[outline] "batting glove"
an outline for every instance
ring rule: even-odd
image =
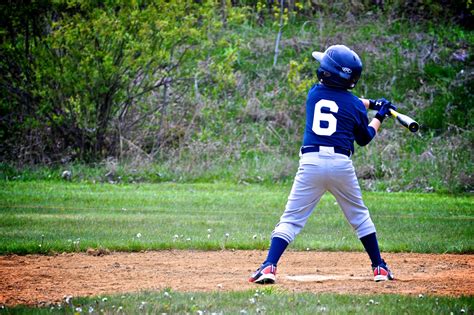
[[[377,110],[377,111],[381,109],[384,104],[390,103],[391,102],[384,98],[381,98],[376,100],[370,99],[369,100],[369,109],[373,110]]]
[[[376,118],[382,123],[384,119],[390,115],[390,109],[395,110],[398,108],[394,105],[390,103],[392,102],[387,101],[386,103],[382,105],[375,116],[375,118]]]

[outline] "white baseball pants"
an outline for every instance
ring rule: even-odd
[[[273,232],[272,237],[277,236],[291,243],[304,226],[323,194],[328,191],[334,195],[346,218],[356,232],[359,239],[376,231],[368,210],[363,202],[361,192],[352,162],[350,158],[342,154],[334,153],[333,147],[321,147],[319,152],[312,152],[301,155],[300,159],[299,166],[285,210]]]

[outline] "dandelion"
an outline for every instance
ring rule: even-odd
[[[418,296],[420,299],[424,297],[424,295],[423,294],[419,294],[419,296]]]
[[[466,312],[465,309],[461,309],[460,311],[461,313],[465,313]]]
[[[76,307],[75,310],[76,312],[81,313],[82,312],[82,308],[80,307]]]
[[[210,239],[211,235],[209,234],[208,233],[207,238]]]
[[[250,298],[249,301],[251,304],[255,304],[256,302],[255,298]]]
[[[80,244],[80,238],[77,238],[73,243],[73,244],[76,248],[76,250],[79,250]]]
[[[370,299],[369,302],[370,304],[374,304],[374,300]]]
[[[212,232],[212,229],[207,229],[207,232],[210,233]]]
[[[102,302],[107,302],[108,299],[105,297],[103,299],[102,297]]]
[[[69,295],[70,296],[64,296],[65,303],[67,304],[71,304],[72,300],[73,297]]]
[[[255,239],[257,238],[257,234],[254,234],[252,238]]]
[[[307,249],[306,247],[306,251],[310,251],[310,250],[309,246]]]
[[[191,241],[191,238],[187,238],[186,241]]]
[[[229,233],[225,233],[225,237],[227,238],[231,235]]]
[[[141,238],[142,234],[141,233],[137,233],[136,236],[137,238]]]
[[[243,310],[240,310],[240,314],[247,314],[248,313],[245,309],[241,309]]]
[[[94,312],[94,308],[91,306],[89,306],[88,313],[90,314]]]

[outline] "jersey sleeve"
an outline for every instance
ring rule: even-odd
[[[369,124],[367,114],[365,108],[357,108],[358,118],[358,124],[356,124],[354,132],[354,136],[355,140],[358,145],[363,146],[367,145],[375,136],[376,132],[374,128],[368,125]]]

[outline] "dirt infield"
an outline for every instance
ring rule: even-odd
[[[61,301],[66,295],[79,296],[89,296],[170,288],[176,291],[228,291],[254,289],[260,286],[246,282],[248,277],[265,257],[266,251],[221,251],[215,252],[170,250],[136,253],[113,253],[102,256],[95,256],[84,253],[78,254],[63,254],[55,256],[30,255],[26,256],[0,256],[0,305],[14,306],[19,304],[38,305]],[[384,255],[396,277],[395,281],[374,284],[371,274],[368,258],[365,253],[331,252],[294,252],[290,251],[285,254],[280,262],[277,277],[277,287],[288,291],[321,293],[325,292],[359,294],[381,293],[468,296],[474,295],[474,255],[437,255],[427,254],[389,253]]]

